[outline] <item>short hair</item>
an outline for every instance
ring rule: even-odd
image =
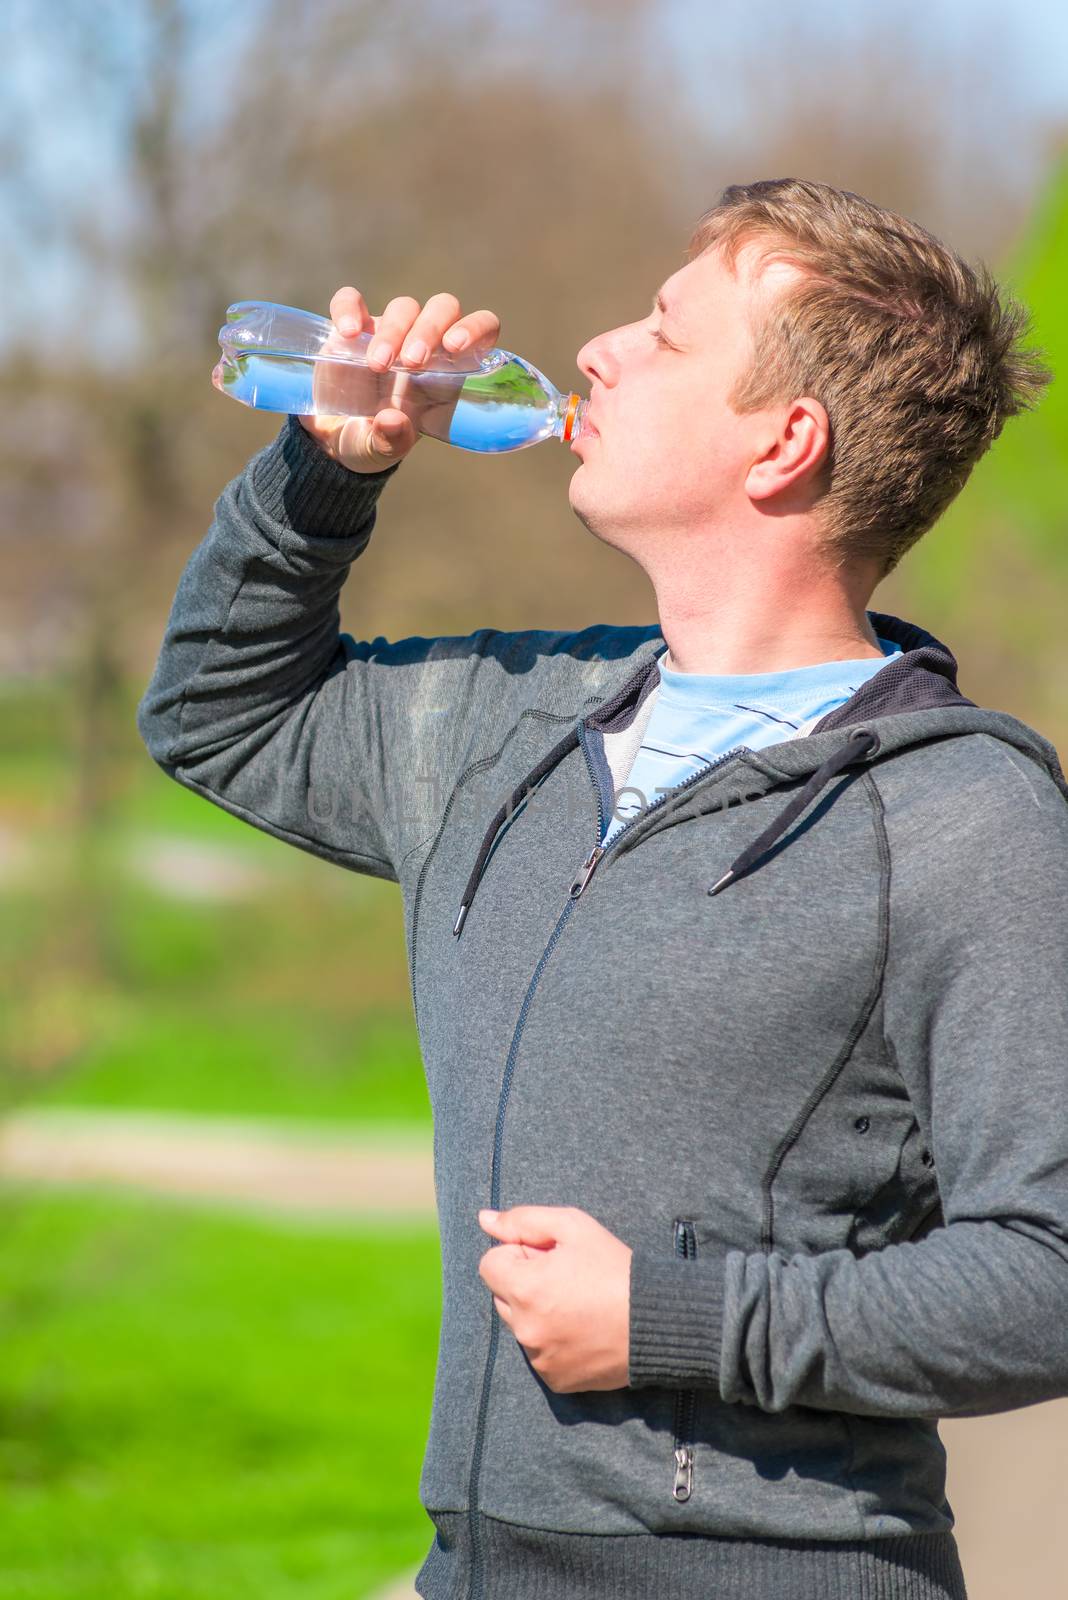
[[[919,225],[852,192],[809,180],[791,178],[730,185],[695,227],[687,252],[688,261],[715,248],[733,270],[740,247],[755,242],[758,259],[780,259],[797,265],[802,276],[777,293],[753,330],[754,356],[728,400],[741,413],[806,394],[820,401],[829,416],[830,451],[817,483],[825,552],[839,565],[856,558],[877,558],[884,577],[945,510],[1008,418],[1036,404],[1051,378],[1039,351],[1020,347],[1031,323],[1026,308],[1000,290],[986,264],[970,265]]]

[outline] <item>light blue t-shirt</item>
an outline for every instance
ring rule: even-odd
[[[625,787],[621,789],[602,842],[607,843],[631,819],[670,789],[740,745],[755,749],[807,734],[818,720],[851,697],[858,687],[903,651],[897,644],[879,637],[883,657],[838,660],[767,674],[710,675],[681,672],[659,665],[660,688]]]

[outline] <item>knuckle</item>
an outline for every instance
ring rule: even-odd
[[[460,311],[460,302],[454,294],[447,292],[435,293],[426,303],[426,311],[432,310],[436,313],[445,313],[454,317],[458,316]]]

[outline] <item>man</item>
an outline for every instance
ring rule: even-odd
[[[955,495],[1006,419],[1038,397],[1046,375],[1019,343],[1024,314],[923,229],[856,196],[808,181],[786,180],[728,188],[646,319],[595,338],[580,352],[597,432],[576,441],[570,504],[589,530],[638,561],[656,588],[658,624],[361,642],[338,632],[337,594],[371,534],[378,495],[418,437],[404,406],[367,418],[293,417],[218,500],[214,524],[184,572],[138,724],[152,756],[179,782],[281,839],[402,887],[414,1002],[433,1109],[444,1292],[437,1384],[420,1492],[437,1532],[416,1587],[429,1600],[962,1597],[937,1418],[1002,1410],[1068,1394],[1068,1169],[1064,1122],[1068,1025],[1068,789],[1051,744],[1011,715],[978,708],[956,688],[954,656],[920,626],[867,608],[873,589]],[[340,336],[375,327],[387,366],[408,336],[429,350],[496,338],[492,312],[462,318],[452,297],[393,301],[379,319],[347,288],[330,305]]]

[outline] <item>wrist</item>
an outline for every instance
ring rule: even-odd
[[[250,463],[249,486],[264,518],[307,537],[342,539],[370,536],[377,499],[399,463],[374,474],[356,475],[327,455],[294,415],[288,415],[277,437]]]
[[[664,1255],[639,1245],[632,1254],[630,1268],[628,1383],[630,1387],[663,1386],[674,1388],[703,1387],[719,1390],[726,1251],[719,1247],[698,1261]]]

